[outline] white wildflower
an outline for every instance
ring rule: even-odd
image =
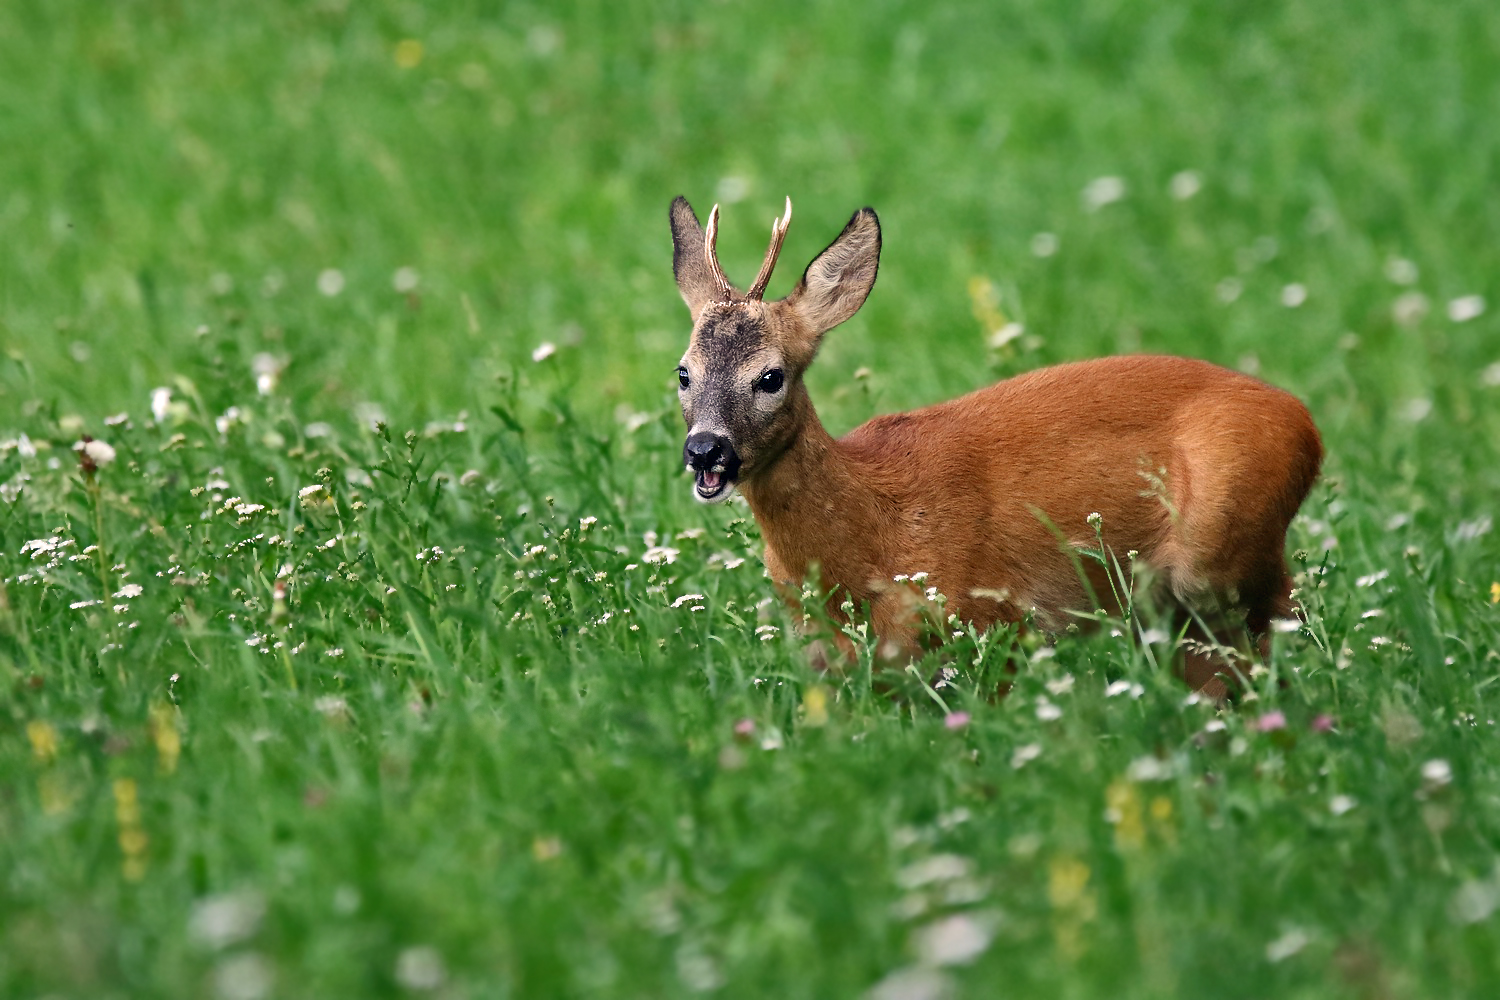
[[[1466,322],[1476,318],[1484,313],[1486,308],[1486,301],[1481,295],[1467,295],[1452,300],[1448,303],[1447,312],[1449,319],[1454,322]]]
[[[939,884],[967,878],[972,874],[973,862],[966,857],[949,853],[938,853],[914,862],[904,867],[896,873],[895,882],[901,888],[910,890],[933,884]]]
[[[1421,768],[1421,774],[1424,784],[1428,790],[1435,790],[1449,785],[1453,778],[1452,768],[1448,761],[1443,759],[1432,759],[1425,762]]]
[[[1329,805],[1330,813],[1335,816],[1341,816],[1355,809],[1358,804],[1356,799],[1346,794],[1337,794],[1331,799]]]
[[[1174,775],[1175,769],[1171,760],[1166,760],[1150,755],[1146,755],[1134,759],[1127,768],[1126,777],[1133,782],[1142,783],[1168,780]]]
[[[651,564],[673,563],[681,552],[677,549],[669,546],[653,545],[646,550],[642,557],[642,561]]]
[[[533,361],[539,363],[552,356],[556,351],[556,346],[550,342],[543,342],[536,347],[531,353],[531,357]]]
[[[989,346],[993,349],[999,350],[1021,337],[1025,332],[1025,326],[1017,322],[1009,322],[991,334],[988,340]]]
[[[1306,286],[1300,283],[1291,283],[1283,287],[1280,298],[1281,304],[1288,308],[1298,308],[1306,302],[1309,293]]]
[[[116,451],[112,446],[105,442],[97,440],[92,440],[85,442],[80,442],[75,445],[75,450],[79,450],[89,457],[97,467],[102,468],[112,463],[116,458]]]
[[[262,352],[255,355],[252,359],[251,368],[256,380],[257,390],[260,395],[268,395],[272,393],[278,384],[283,365],[273,354]]]
[[[952,1000],[956,995],[956,987],[951,978],[939,970],[917,965],[895,970],[876,983],[864,996],[862,1000]]]
[[[724,985],[725,979],[716,960],[693,945],[685,944],[678,948],[675,955],[675,961],[678,978],[690,992],[703,993],[716,991]]]
[[[1406,420],[1412,423],[1418,423],[1425,419],[1429,416],[1433,408],[1433,403],[1431,399],[1419,397],[1408,400],[1400,409],[1401,416]]]
[[[1473,541],[1489,533],[1493,526],[1493,518],[1489,515],[1482,515],[1476,519],[1460,522],[1455,529],[1454,536],[1455,540],[1462,542],[1468,542]]]
[[[48,538],[36,539],[24,542],[20,550],[20,554],[33,553],[33,559],[40,554],[47,553],[66,546],[66,541],[59,536],[53,536]]]
[[[958,913],[940,919],[917,930],[914,936],[915,950],[923,963],[930,966],[962,965],[972,963],[989,947],[994,935],[993,921],[984,915]]]
[[[333,695],[325,695],[317,698],[314,703],[315,710],[326,716],[333,717],[346,715],[348,711],[347,700],[341,696]]]
[[[193,940],[213,950],[218,950],[251,938],[257,931],[266,911],[266,904],[263,896],[255,890],[237,892],[207,897],[195,903],[189,918],[188,933]]]
[[[1117,176],[1101,176],[1089,182],[1082,191],[1082,200],[1087,211],[1096,211],[1103,207],[1121,200],[1126,196],[1126,186],[1124,180]]]
[[[263,1000],[271,993],[275,980],[274,965],[261,952],[247,951],[226,956],[214,966],[212,994],[221,1000]]]
[[[150,407],[153,417],[158,424],[164,422],[170,413],[172,390],[167,387],[158,387],[151,390],[150,399]]]
[[[446,982],[447,972],[442,956],[435,948],[428,946],[417,946],[402,950],[397,957],[395,976],[398,983],[407,989],[415,991],[430,991],[438,989]]]
[[[415,269],[409,266],[403,266],[395,271],[392,278],[392,287],[396,292],[404,294],[410,293],[416,290],[420,282],[419,274]]]
[[[1056,234],[1046,231],[1035,233],[1030,242],[1030,248],[1033,255],[1039,258],[1047,258],[1056,254],[1060,246],[1060,241]]]
[[[1449,903],[1449,915],[1453,922],[1463,925],[1478,923],[1490,917],[1500,906],[1500,881],[1493,874],[1488,880],[1469,879],[1463,882],[1455,892]]]
[[[1041,743],[1030,743],[1016,748],[1011,757],[1010,764],[1013,769],[1020,769],[1031,761],[1037,759],[1041,754],[1043,749]]]
[[[345,288],[345,276],[338,268],[327,268],[320,272],[316,281],[318,291],[326,297],[337,297]]]
[[[1169,183],[1169,189],[1172,197],[1177,200],[1182,201],[1190,199],[1200,192],[1202,185],[1201,176],[1194,170],[1182,170],[1173,175]]]
[[[1398,257],[1392,257],[1385,262],[1384,273],[1387,279],[1396,285],[1410,285],[1415,283],[1419,275],[1418,266],[1409,259]]]
[[[1398,325],[1409,327],[1417,324],[1425,317],[1429,309],[1429,301],[1425,295],[1417,291],[1408,291],[1397,297],[1392,306],[1392,317]]]
[[[1299,929],[1294,928],[1287,931],[1282,935],[1266,945],[1266,956],[1268,961],[1275,964],[1293,956],[1304,949],[1310,940],[1306,932]]]
[[[115,598],[130,599],[140,596],[143,592],[143,586],[133,583],[129,583],[122,586],[121,589],[114,594]]]

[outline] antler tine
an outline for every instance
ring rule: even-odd
[[[733,287],[727,278],[716,256],[716,246],[719,210],[719,205],[715,204],[709,216],[705,234],[705,243],[706,263],[718,287],[722,300],[729,301],[733,296]]]
[[[773,220],[771,241],[764,261],[758,274],[746,295],[747,299],[755,300],[762,299],[771,277],[788,230],[792,214],[792,204],[787,196],[784,217]]]

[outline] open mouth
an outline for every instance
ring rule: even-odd
[[[723,467],[701,470],[695,472],[695,491],[698,498],[704,501],[713,501],[725,498],[733,487],[731,477],[726,474]]]

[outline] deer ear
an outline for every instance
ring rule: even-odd
[[[706,260],[706,235],[686,197],[678,196],[671,204],[670,219],[674,249],[673,270],[680,292],[695,320],[702,307],[718,294],[718,286]]]
[[[881,245],[881,234],[879,221],[873,208],[865,207],[854,214],[838,238],[811,262],[802,279],[785,301],[813,334],[819,336],[848,319],[861,307],[876,281]]]

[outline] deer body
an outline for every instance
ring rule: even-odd
[[[677,279],[696,321],[692,341],[679,370],[684,414],[691,428],[683,458],[695,475],[698,498],[719,501],[736,487],[744,494],[765,538],[767,568],[776,582],[797,586],[815,566],[835,618],[844,599],[869,608],[874,631],[913,652],[922,608],[914,587],[899,581],[918,572],[947,599],[946,612],[981,627],[1031,616],[1049,631],[1067,626],[1073,613],[1116,607],[1102,566],[1077,554],[1099,544],[1090,515],[1098,513],[1104,545],[1129,572],[1129,552],[1166,596],[1186,607],[1242,607],[1251,633],[1264,634],[1272,618],[1294,614],[1284,557],[1285,531],[1318,474],[1323,449],[1310,416],[1298,399],[1253,378],[1202,361],[1160,356],[1115,357],[1044,368],[934,406],[875,418],[837,440],[823,430],[801,378],[824,332],[858,310],[875,279],[880,231],[873,212],[865,208],[812,264],[791,296],[774,303],[759,300],[791,213],[773,227],[773,246],[750,295],[741,295],[724,279],[713,253],[717,206],[705,235],[684,199],[672,212]]]

